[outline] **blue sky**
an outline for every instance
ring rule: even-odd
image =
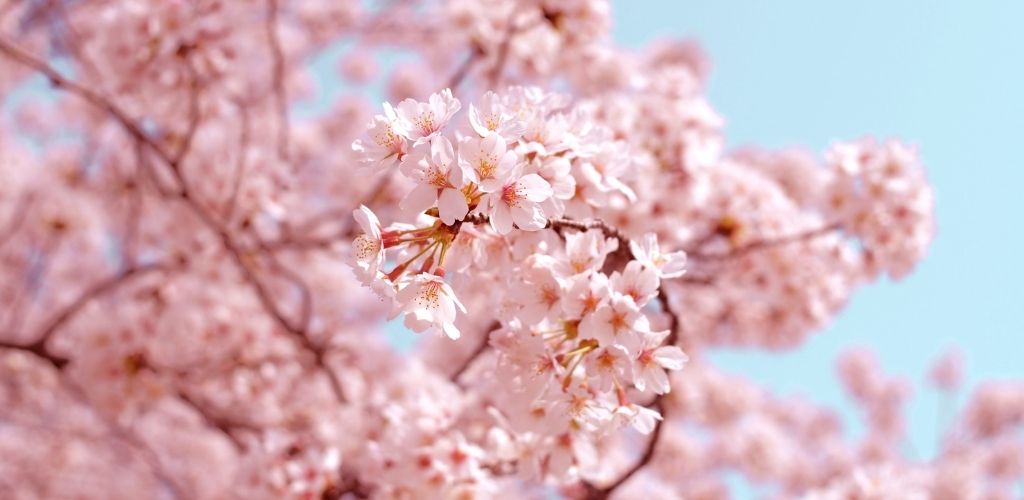
[[[851,2],[727,0],[723,1],[614,1],[614,35],[619,43],[638,47],[659,37],[696,37],[710,54],[713,68],[708,90],[713,104],[726,117],[729,145],[756,144],[771,147],[802,145],[821,152],[832,141],[869,135],[898,137],[919,146],[937,195],[938,234],[929,255],[912,276],[898,283],[883,282],[861,289],[831,327],[816,335],[800,349],[780,356],[751,352],[719,352],[715,357],[726,370],[744,374],[786,394],[801,394],[853,414],[834,376],[833,360],[847,345],[873,346],[886,371],[908,377],[918,386],[909,416],[913,448],[924,456],[934,452],[939,403],[937,395],[921,384],[931,359],[955,344],[966,353],[969,387],[986,378],[1024,378],[1024,316],[1021,311],[1024,283],[1022,219],[1024,215],[1024,166],[1017,150],[1024,132],[1024,34],[1017,24],[1024,18],[1024,2],[874,1]]]

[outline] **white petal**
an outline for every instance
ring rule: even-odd
[[[407,195],[400,203],[400,207],[407,215],[414,215],[422,212],[433,206],[437,199],[437,189],[427,184],[420,184],[407,194]]]
[[[462,192],[456,189],[446,188],[442,192],[438,202],[438,206],[440,218],[445,224],[450,225],[466,216],[469,209],[468,204]]]
[[[512,216],[509,208],[504,202],[498,202],[493,212],[490,216],[491,227],[498,233],[503,235],[507,234],[512,230],[513,222]]]
[[[553,195],[553,191],[549,183],[540,176],[536,174],[528,174],[517,181],[517,186],[523,190],[523,193],[528,200],[535,202],[541,202],[549,198]]]
[[[688,356],[677,346],[662,346],[655,350],[653,354],[654,360],[661,366],[667,369],[674,370],[678,370],[683,368],[688,360]]]

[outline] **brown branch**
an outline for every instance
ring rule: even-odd
[[[163,264],[151,264],[127,268],[108,278],[97,283],[83,291],[76,299],[53,315],[44,325],[35,336],[35,340],[28,344],[0,343],[0,347],[24,350],[32,353],[46,360],[59,369],[66,365],[69,360],[51,353],[46,349],[46,343],[58,329],[69,321],[91,301],[113,291],[133,278],[166,268]]]
[[[12,213],[8,222],[0,232],[0,248],[2,248],[20,229],[26,218],[25,215],[32,202],[32,195],[25,194],[20,199],[15,209]]]
[[[493,321],[487,328],[483,334],[480,342],[472,352],[455,370],[449,377],[450,381],[457,383],[462,374],[472,365],[474,361],[480,357],[483,353],[487,351],[489,344],[490,333],[502,326],[498,321]]]
[[[190,61],[186,61],[185,66],[189,76],[189,122],[185,134],[182,139],[182,144],[174,156],[171,163],[179,166],[191,149],[194,137],[199,128],[202,116],[199,105],[200,95],[200,89],[197,72]],[[185,49],[183,57],[188,57],[188,49]]]
[[[285,85],[285,56],[277,30],[277,26],[279,11],[279,0],[267,0],[267,6],[268,12],[266,26],[267,37],[272,59],[272,82],[275,100],[275,106],[278,117],[278,130],[277,145],[279,157],[287,162],[290,156],[290,124],[287,105],[287,95]]]
[[[689,256],[699,260],[706,260],[710,261],[719,260],[727,260],[741,257],[755,251],[783,246],[788,244],[801,242],[810,240],[820,236],[826,235],[841,228],[840,223],[833,223],[824,226],[790,235],[779,237],[754,241],[735,248],[726,252],[708,253],[702,252],[698,249],[688,253]]]
[[[155,152],[160,159],[167,165],[180,188],[178,199],[197,216],[204,225],[218,236],[223,247],[242,274],[244,281],[254,290],[261,305],[279,325],[294,336],[303,348],[311,353],[318,367],[325,371],[333,391],[340,402],[347,401],[336,374],[326,364],[324,359],[325,353],[323,349],[313,343],[304,329],[291,323],[277,306],[267,289],[262,283],[225,227],[213,218],[191,194],[180,167],[180,163],[184,158],[175,158],[170,155],[142,130],[139,126],[114,104],[99,94],[64,77],[47,64],[0,38],[0,51],[20,63],[39,71],[49,78],[54,85],[86,99],[91,104],[110,113],[132,137]]]
[[[235,431],[240,430],[246,430],[254,432],[259,432],[257,428],[224,416],[218,415],[211,412],[196,399],[187,394],[184,390],[180,390],[176,393],[179,399],[192,408],[203,420],[207,426],[219,430],[230,441],[237,451],[242,451],[245,447],[243,442],[235,435]]]
[[[0,342],[0,347],[29,353],[38,357],[52,365],[56,371],[58,381],[68,392],[72,398],[84,406],[89,408],[98,418],[110,433],[137,448],[142,454],[146,463],[152,470],[154,477],[168,488],[173,498],[191,498],[195,495],[186,495],[182,486],[164,470],[159,458],[153,449],[130,429],[117,422],[117,420],[109,418],[95,407],[78,385],[71,380],[63,369],[67,361],[50,353],[42,344],[26,346]]]
[[[239,101],[234,101],[240,115],[240,134],[237,152],[234,179],[231,192],[226,205],[225,212],[222,218],[226,221],[230,221],[233,215],[235,210],[243,179],[246,173],[247,164],[246,151],[249,145],[250,139],[251,129],[249,114],[245,104]]]
[[[465,60],[461,63],[453,74],[448,80],[446,87],[450,89],[454,92],[466,78],[474,65],[480,60],[484,53],[480,47],[474,44]]]
[[[57,234],[50,234],[34,254],[35,260],[30,261],[25,271],[24,286],[18,288],[17,293],[9,305],[10,316],[3,329],[9,332],[17,332],[21,327],[21,323],[27,314],[27,306],[23,307],[24,303],[30,297],[32,276],[37,276],[41,279],[46,276],[50,263],[49,254],[56,252],[61,240]]]
[[[518,9],[512,9],[507,24],[505,35],[498,49],[497,58],[489,76],[489,86],[493,91],[500,84],[509,53],[512,40],[519,29],[515,22],[515,17],[518,12]]]
[[[171,157],[166,151],[143,131],[124,111],[100,94],[65,77],[49,65],[0,37],[0,52],[17,62],[41,73],[57,88],[66,90],[82,98],[96,107],[114,116],[131,136],[142,142],[168,163],[172,164]]]
[[[586,500],[606,500],[618,488],[630,479],[647,465],[653,458],[657,444],[660,438],[664,425],[664,420],[658,420],[648,440],[643,453],[636,463],[621,475],[613,482],[603,487],[597,487],[588,482],[584,482],[585,493],[583,498]],[[652,404],[653,408],[661,413],[663,419],[665,418],[665,411],[661,395]]]

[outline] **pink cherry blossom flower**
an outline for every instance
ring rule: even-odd
[[[961,382],[963,377],[963,355],[959,350],[951,349],[943,354],[934,361],[928,373],[929,382],[938,389],[946,391],[953,391],[957,389]]]
[[[661,345],[670,332],[664,331],[662,332],[647,332],[644,336],[643,345],[632,366],[634,384],[638,390],[645,391],[649,388],[658,394],[667,394],[671,388],[666,370],[681,370],[689,359],[679,346],[669,345]]]
[[[594,312],[600,307],[606,304],[611,296],[611,289],[608,276],[598,272],[590,275],[577,275],[570,280],[562,302],[564,311],[567,316],[574,319],[581,319]]]
[[[507,144],[504,138],[499,135],[492,134],[479,138],[471,137],[466,139],[459,144],[459,161],[466,179],[470,182],[477,184],[479,190],[485,193],[490,193],[501,189],[503,181],[516,165],[517,159],[515,152],[507,149]]]
[[[499,234],[507,234],[512,230],[513,224],[521,230],[532,231],[543,229],[547,223],[547,219],[541,208],[541,203],[549,198],[552,193],[550,185],[537,174],[530,174],[520,177],[521,168],[517,168],[507,174],[497,190],[486,195],[483,199],[482,203],[486,208],[490,218],[491,227]]]
[[[475,105],[470,103],[469,112],[469,121],[474,131],[482,137],[494,134],[500,135],[505,139],[511,141],[517,140],[525,130],[525,125],[494,91],[487,91]]]
[[[463,184],[462,171],[453,164],[456,162],[452,144],[444,136],[437,136],[431,142],[429,151],[402,164],[403,173],[419,183],[402,201],[400,206],[406,213],[417,214],[437,204],[440,219],[446,224],[451,225],[457,220],[461,220],[468,213],[469,207],[461,188]]]
[[[407,152],[407,140],[396,130],[396,118],[394,110],[389,104],[385,103],[386,116],[376,115],[368,127],[369,141],[357,140],[352,144],[353,151],[357,152],[361,161],[378,169],[386,168],[398,163]]]
[[[630,426],[642,434],[650,434],[654,429],[658,421],[662,420],[662,416],[656,411],[646,407],[631,403],[617,406],[612,413],[613,419],[617,424]]]
[[[681,276],[685,273],[686,261],[686,253],[682,251],[667,253],[662,252],[658,243],[657,235],[653,233],[647,233],[639,240],[630,240],[630,249],[634,258],[645,266],[655,270],[661,278],[666,279],[675,278]]]
[[[589,381],[597,389],[603,391],[611,391],[616,382],[622,382],[625,377],[631,377],[631,358],[625,348],[619,345],[601,347],[587,354],[585,366],[589,377]]]
[[[642,314],[630,296],[613,293],[607,304],[598,307],[595,312],[584,317],[580,325],[580,337],[596,339],[602,346],[619,345],[624,347],[632,354],[636,354],[642,342],[638,330]]]
[[[432,94],[426,102],[419,102],[411,98],[403,100],[395,110],[396,118],[394,125],[396,133],[412,141],[415,147],[427,143],[437,135],[461,107],[459,100],[454,98],[450,89],[446,89],[439,93]]]
[[[603,267],[606,256],[618,248],[618,240],[605,237],[603,232],[598,229],[591,229],[586,231],[566,234],[565,239],[565,249],[566,257],[558,261],[556,269],[562,277],[566,277],[581,274],[588,274],[599,270]]]
[[[353,267],[362,282],[367,283],[377,276],[378,271],[383,264],[385,256],[381,225],[376,215],[368,207],[361,205],[358,209],[353,211],[353,217],[362,229],[364,233],[355,238],[352,245],[353,251]]]
[[[420,273],[407,280],[397,292],[396,299],[401,305],[401,311],[405,313],[405,325],[414,331],[419,332],[431,329],[443,334],[454,340],[460,338],[460,331],[455,327],[454,322],[456,318],[456,307],[464,313],[466,309],[456,296],[453,290],[441,277],[426,273]]]
[[[527,265],[523,267],[523,280],[519,281],[513,293],[521,307],[517,315],[526,325],[534,325],[547,318],[554,320],[558,318],[562,310],[562,285],[554,275],[549,261],[553,258],[540,255],[534,255],[528,260]]]
[[[629,262],[621,273],[617,271],[613,273],[610,279],[612,288],[617,292],[631,297],[638,307],[643,307],[657,295],[660,284],[656,270],[645,266],[636,260]]]
[[[600,402],[589,392],[577,383],[573,383],[562,390],[557,390],[547,402],[550,413],[565,417],[563,421],[566,428],[574,425],[587,430],[593,431],[602,427],[611,417],[611,413],[607,407]]]

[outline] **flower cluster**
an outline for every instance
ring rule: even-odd
[[[353,264],[360,281],[387,299],[395,299],[394,313],[405,313],[406,325],[416,331],[433,329],[455,339],[461,334],[454,324],[457,309],[467,312],[444,279],[450,260],[467,260],[455,254],[468,249],[457,242],[465,221],[488,221],[493,235],[504,237],[515,231],[536,231],[549,227],[549,220],[562,217],[578,192],[594,193],[583,202],[600,207],[613,193],[632,197],[632,192],[617,178],[622,169],[596,170],[595,161],[626,162],[626,153],[618,148],[609,151],[602,141],[603,132],[587,125],[584,114],[564,109],[564,99],[535,88],[511,87],[506,94],[485,93],[476,104],[470,105],[461,128],[448,127],[463,106],[448,89],[430,96],[426,103],[407,98],[396,106],[385,103],[384,114],[375,116],[367,129],[367,138],[355,141],[352,147],[363,163],[378,169],[397,167],[413,186],[399,204],[403,217],[411,222],[382,227],[376,215],[364,205],[353,213],[363,232],[354,242]],[[581,246],[574,258],[595,258],[587,253],[595,249]],[[386,272],[382,267],[391,253],[398,265]]]
[[[505,94],[487,93],[467,110],[467,122],[450,140],[445,130],[462,106],[447,90],[422,103],[409,99],[394,107],[385,103],[385,114],[373,118],[366,138],[352,145],[365,163],[383,169],[395,165],[414,185],[399,205],[404,217],[413,223],[396,223],[384,229],[372,211],[363,206],[353,214],[364,232],[353,241],[353,266],[359,280],[393,303],[393,313],[405,313],[405,325],[415,331],[434,330],[456,340],[461,334],[455,323],[457,310],[467,312],[445,278],[463,278],[464,287],[474,286],[470,274],[488,268],[501,286],[489,293],[502,306],[489,312],[501,327],[492,333],[490,342],[497,354],[497,365],[485,384],[500,382],[504,390],[494,392],[493,407],[499,411],[508,442],[506,454],[548,476],[565,480],[579,474],[595,436],[605,435],[625,426],[650,434],[662,415],[644,405],[670,390],[668,371],[682,369],[687,359],[679,346],[663,345],[672,332],[653,328],[648,315],[663,280],[683,276],[686,253],[663,251],[652,232],[635,241],[606,233],[607,228],[579,226],[562,217],[569,211],[586,213],[619,197],[630,200],[634,194],[619,177],[629,165],[623,145],[601,141],[607,134],[586,124],[583,112],[563,109],[562,98],[532,88],[512,87]],[[507,248],[491,256],[479,243],[489,239]],[[381,268],[390,259],[397,263],[390,272]],[[552,229],[538,237],[537,230]]]

